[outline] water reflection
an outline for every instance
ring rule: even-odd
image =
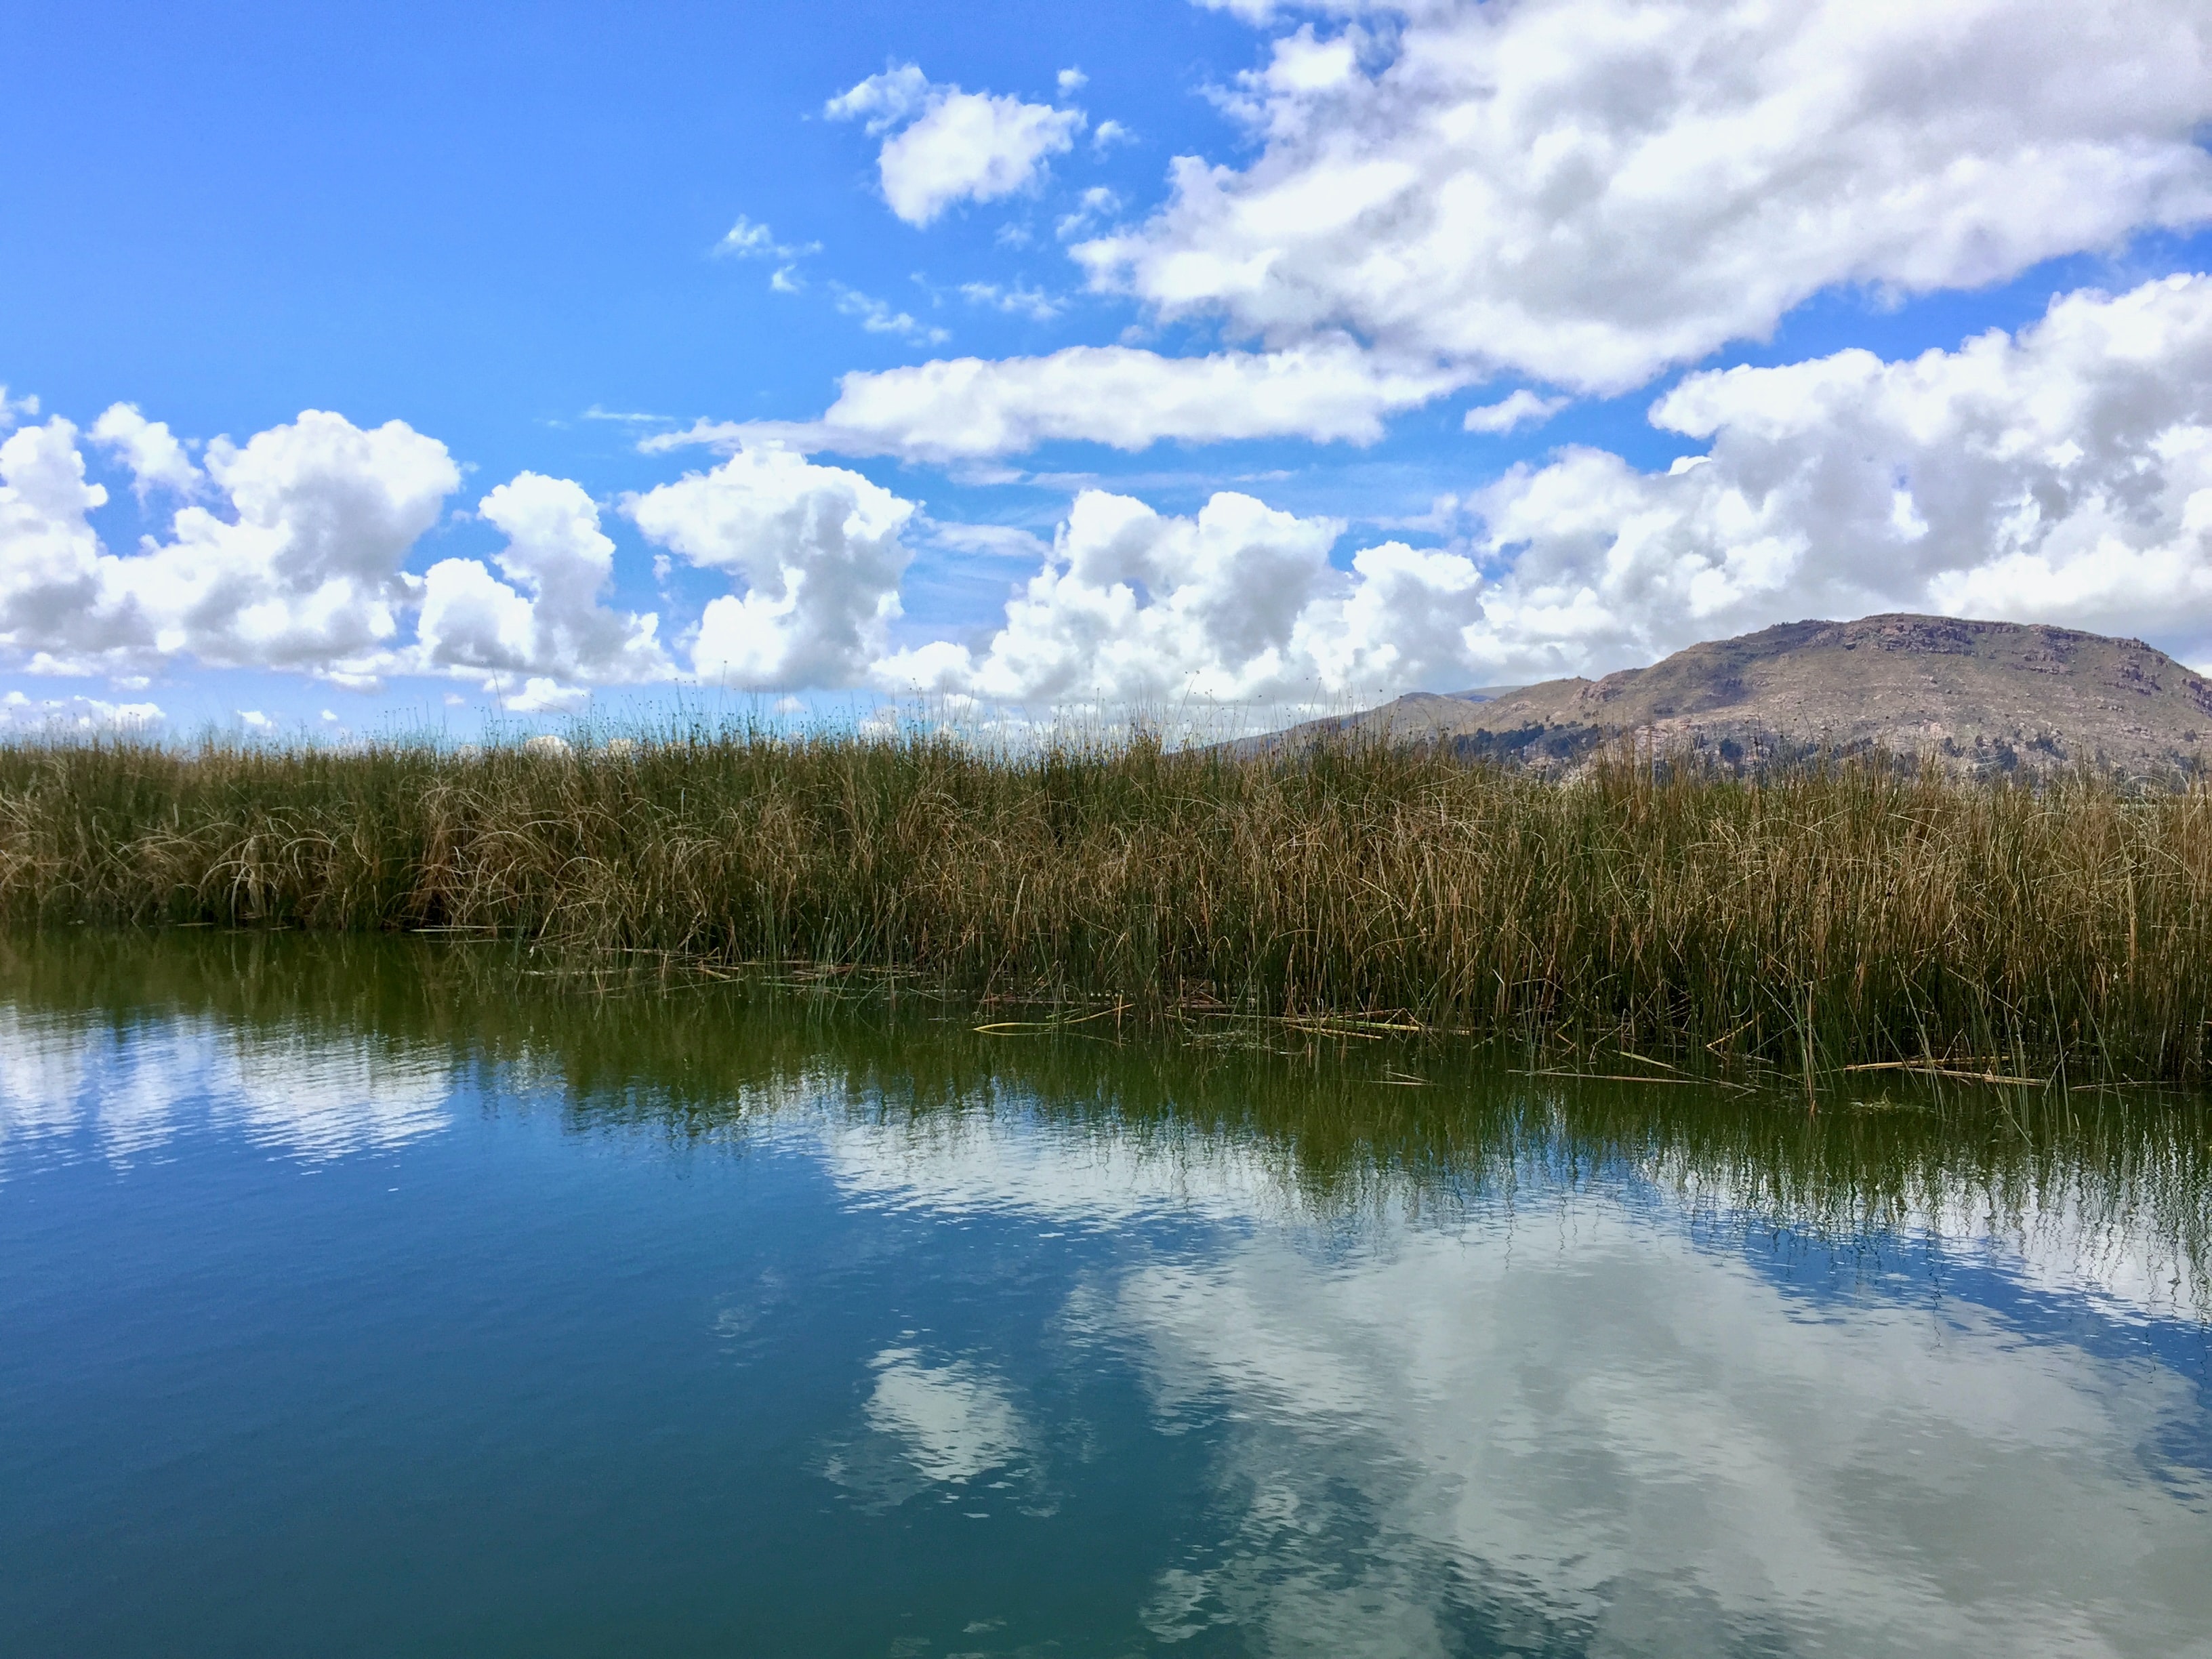
[[[913,1558],[954,1584],[981,1580],[1012,1525],[1062,1543],[1023,1591],[928,1627],[885,1601],[879,1640],[850,1636],[876,1610],[857,1589],[790,1639],[805,1651],[1133,1650],[1307,1653],[2205,1653],[2212,1648],[2212,1419],[2205,1365],[2212,1295],[2212,1137],[2200,1102],[2087,1093],[2016,1101],[1899,1091],[1873,1109],[1516,1079],[1492,1055],[1252,1040],[1133,1043],[994,1041],[933,1007],[847,1009],[638,979],[574,980],[489,953],[237,936],[155,943],[88,938],[0,947],[0,1183],[79,1156],[125,1166],[204,1133],[331,1171],[359,1157],[441,1146],[473,1117],[678,1171],[748,1162],[796,1171],[783,1221],[805,1250],[763,1232],[678,1311],[707,1352],[657,1433],[699,1443],[764,1413],[782,1425],[726,1455],[798,1484],[717,1498],[757,1531],[828,1514],[809,1547],[860,1577]],[[611,1324],[710,1228],[753,1225],[744,1209],[696,1209],[679,1229],[651,1203],[589,1222],[595,1179],[557,1217],[605,1268],[605,1306],[575,1315],[568,1364],[600,1364],[617,1389],[651,1387]],[[1072,1597],[1123,1555],[1136,1562],[1109,1623],[1072,1621]],[[465,1191],[495,1193],[500,1169],[468,1162]],[[675,1546],[631,1515],[641,1553]]]
[[[2190,1424],[2201,1408],[2192,1384],[2152,1362],[2114,1364],[2057,1345],[2023,1351],[2018,1330],[1975,1306],[1828,1308],[1741,1262],[1702,1253],[1677,1230],[1575,1201],[1511,1241],[1412,1233],[1387,1258],[1322,1268],[1271,1236],[1255,1236],[1213,1263],[1164,1265],[1130,1276],[1115,1302],[1115,1320],[1143,1346],[1159,1411],[1237,1421],[1216,1476],[1232,1542],[1183,1569],[1179,1618],[1265,1626],[1272,1651],[1345,1651],[1382,1612],[1401,1653],[1450,1651],[1455,1602],[1478,1614],[1503,1601],[1629,1651],[1823,1644],[1853,1652],[2098,1650],[2111,1627],[2182,1645],[2212,1624],[2212,1592],[2197,1566],[2207,1542],[2206,1478],[2152,1451],[2162,1426]]]
[[[5,1178],[7,1143],[35,1141],[88,1129],[101,1156],[120,1165],[158,1152],[186,1127],[180,1108],[208,1103],[213,1124],[233,1128],[248,1141],[312,1163],[398,1146],[447,1127],[453,1074],[447,1054],[393,1044],[372,1035],[317,1030],[296,1024],[238,1030],[209,1017],[182,1017],[145,1029],[119,1030],[70,1019],[58,1012],[0,1005],[0,1178]]]

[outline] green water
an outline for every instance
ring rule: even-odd
[[[2212,1654],[2212,1124],[2200,1102],[2165,1094],[1839,1089],[1820,1097],[1532,1078],[1515,1058],[1438,1044],[1339,1041],[1233,1024],[1120,1041],[1109,1026],[990,1036],[955,1010],[550,971],[530,957],[402,941],[81,934],[0,945],[0,1655]]]

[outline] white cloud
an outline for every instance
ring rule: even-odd
[[[72,734],[144,730],[166,721],[166,714],[153,702],[115,703],[76,696],[55,699],[33,699],[19,690],[11,690],[0,698],[0,729]]]
[[[38,416],[40,406],[37,395],[27,395],[19,399],[11,399],[6,386],[0,383],[0,433],[10,430],[23,418]]]
[[[826,102],[823,113],[832,119],[862,119],[870,136],[878,135],[925,108],[933,88],[916,64],[895,64],[883,73],[871,76]]]
[[[831,283],[839,313],[856,319],[868,332],[894,334],[921,343],[941,343],[951,337],[945,329],[921,323],[908,313],[895,310],[889,303],[840,283]]]
[[[899,535],[915,507],[853,471],[814,464],[777,447],[743,449],[714,469],[624,499],[623,508],[649,540],[699,566],[728,572],[744,580],[746,592],[717,598],[707,605],[693,648],[695,670],[703,679],[744,688],[778,690],[851,684],[880,649],[885,626],[901,613],[896,590],[909,555]]]
[[[18,429],[0,444],[0,641],[38,666],[48,666],[58,652],[74,656],[86,647],[110,648],[110,630],[94,620],[102,600],[103,554],[88,515],[107,500],[104,487],[87,482],[73,424],[58,416],[40,426]]]
[[[1540,424],[1566,406],[1570,400],[1564,397],[1545,397],[1522,387],[1498,403],[1471,409],[1464,415],[1463,429],[1469,432],[1504,434],[1524,424]]]
[[[1026,563],[1040,563],[1049,556],[1050,546],[1032,532],[1010,525],[930,520],[925,526],[931,544],[964,556],[1018,560]]]
[[[1481,617],[1479,572],[1465,556],[1389,544],[1358,552],[1348,575],[1328,562],[1342,523],[1273,511],[1247,495],[1218,493],[1194,518],[1166,517],[1128,497],[1091,489],[1079,495],[1043,566],[1007,606],[1004,628],[976,650],[941,641],[885,658],[875,675],[886,688],[957,694],[1003,703],[1092,702],[1160,708],[1184,703],[1319,702],[1348,693],[1452,677],[1463,653],[1463,630]]]
[[[241,448],[219,438],[207,447],[205,469],[237,516],[231,521],[195,505],[177,513],[172,543],[116,563],[113,585],[124,600],[116,611],[150,626],[152,646],[164,657],[186,653],[210,664],[304,669],[345,679],[355,660],[374,659],[390,643],[414,594],[401,564],[460,480],[445,446],[396,421],[367,432],[334,414],[308,410],[294,422],[258,434]]]
[[[1193,0],[1201,9],[1227,13],[1255,26],[1269,24],[1288,12],[1308,11],[1327,15],[1356,15],[1361,11],[1379,9],[1363,3],[1363,0]]]
[[[1091,142],[1094,151],[1102,155],[1118,143],[1133,142],[1135,136],[1121,121],[1109,118],[1100,123],[1093,131]]]
[[[1427,401],[1461,383],[1459,376],[1433,368],[1395,368],[1347,339],[1337,337],[1265,355],[1232,351],[1176,359],[1137,348],[1078,346],[1042,357],[942,360],[879,372],[851,372],[842,378],[840,398],[818,422],[709,423],[644,441],[648,452],[693,443],[731,444],[774,439],[798,448],[941,461],[1015,454],[1054,441],[1093,441],[1135,451],[1164,438],[1200,441],[1285,436],[1369,443],[1382,436],[1384,417]]]
[[[525,681],[520,690],[504,693],[501,705],[507,712],[517,714],[575,714],[589,705],[592,692],[588,686],[564,685],[548,677],[531,677]]]
[[[1071,96],[1089,83],[1089,76],[1078,67],[1072,67],[1060,70],[1055,79],[1058,91],[1063,98]]]
[[[898,218],[917,227],[927,226],[957,202],[998,200],[1028,187],[1042,176],[1050,156],[1066,152],[1086,122],[1082,112],[1025,103],[1012,96],[965,92],[955,85],[930,83],[917,67],[908,64],[869,78],[826,103],[824,112],[833,118],[862,118],[872,135],[902,129],[884,140],[878,159],[884,198]]]
[[[769,279],[769,288],[779,292],[798,292],[805,285],[797,271],[797,262],[821,251],[820,242],[793,245],[779,242],[769,227],[741,216],[713,250],[718,256],[748,259],[759,258],[777,262]]]
[[[1088,188],[1082,191],[1073,210],[1058,218],[1055,222],[1055,233],[1064,242],[1091,228],[1098,219],[1119,211],[1121,203],[1117,194],[1109,187],[1100,185]]]
[[[459,479],[445,447],[397,422],[364,432],[337,416],[312,410],[239,447],[219,438],[206,449],[206,474],[231,517],[195,503],[178,511],[169,543],[146,542],[137,554],[118,557],[104,550],[88,518],[107,498],[104,488],[87,482],[76,428],[60,416],[13,434],[0,447],[0,642],[32,672],[132,677],[184,655],[212,665],[296,669],[358,684],[380,672],[414,590],[400,565]],[[118,423],[143,448],[157,434]]]
[[[757,223],[741,215],[735,223],[717,245],[715,252],[725,256],[744,258],[773,256],[777,245],[768,225]]]
[[[2017,337],[1994,331],[1950,350],[1888,364],[1862,349],[1774,368],[1741,368],[1689,377],[1653,408],[1656,425],[1711,441],[1711,453],[1648,474],[1604,452],[1570,449],[1547,466],[1517,469],[1474,498],[1493,557],[1511,567],[1486,594],[1486,619],[1468,639],[1470,664],[1500,678],[1638,663],[1689,643],[1787,619],[1902,609],[2055,623],[2151,638],[2196,662],[2212,660],[2212,277],[2177,276],[2112,298],[2089,291],[2065,296]]]
[[[1060,301],[1040,289],[1024,287],[1018,282],[1007,285],[973,281],[961,285],[960,293],[973,303],[982,305],[1012,314],[1025,316],[1035,321],[1048,321],[1058,315],[1061,308]]]
[[[133,473],[135,491],[142,503],[157,487],[189,498],[205,483],[205,477],[164,422],[148,422],[136,405],[118,403],[104,411],[89,431],[94,442],[125,464]]]
[[[594,403],[582,412],[581,418],[591,421],[637,425],[668,423],[671,418],[667,416],[643,411],[611,410]]]
[[[1264,142],[1261,156],[1242,170],[1179,157],[1170,204],[1148,224],[1079,248],[1095,283],[1135,295],[1168,318],[1208,313],[1274,347],[1347,328],[1382,352],[1527,374],[1582,391],[1619,392],[1738,337],[1759,337],[1807,296],[1840,283],[1909,294],[1997,282],[2053,255],[2112,246],[2137,227],[2191,227],[2212,220],[2212,159],[2197,138],[2212,110],[2212,17],[2197,0],[2120,0],[2090,9],[2049,0],[1968,0],[1937,6],[1843,0],[1459,0],[1410,8],[1375,29],[1356,21],[1326,37],[1309,25],[1273,41],[1267,63],[1224,95]],[[1278,9],[1253,0],[1223,0],[1223,8],[1261,21]]]
[[[510,581],[502,581],[478,560],[454,558],[434,563],[424,580],[415,665],[422,672],[480,678],[486,690],[507,694],[507,706],[523,713],[581,707],[592,684],[637,684],[666,678],[673,669],[657,641],[658,617],[611,611],[599,601],[612,580],[614,544],[601,531],[598,507],[581,487],[570,481],[525,472],[485,495],[477,511],[509,538],[495,562]]]
[[[257,709],[241,709],[235,712],[241,725],[249,731],[258,734],[273,732],[278,722],[264,712]]]

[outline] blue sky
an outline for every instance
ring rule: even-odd
[[[1004,710],[1196,700],[1273,708],[1630,666],[1696,640],[1802,616],[1936,609],[2129,632],[2212,665],[2212,298],[2193,281],[2212,245],[2212,63],[2198,7],[2128,0],[2087,31],[2057,8],[1996,0],[1901,12],[1815,3],[1782,21],[1729,0],[1419,0],[1401,6],[1146,0],[1104,11],[1033,5],[71,5],[10,19],[6,112],[16,163],[1,174],[0,690],[16,723],[120,719],[362,731],[427,718],[471,728],[485,709],[634,714],[685,700],[852,709],[918,696]],[[1542,418],[1469,431],[1468,414],[1521,392]],[[858,423],[839,378],[891,373]],[[965,391],[895,372],[974,358]],[[1180,375],[1208,364],[1226,378],[1194,398]]]

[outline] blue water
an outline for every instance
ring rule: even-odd
[[[2208,1375],[2203,1116],[2188,1103],[2010,1129],[1958,1104],[1881,1117],[1665,1090],[1545,1097],[1474,1056],[1395,1054],[1428,1089],[1385,1088],[1372,1055],[1245,1056],[1139,1045],[996,1046],[951,1019],[818,1009],[695,988],[592,996],[398,947],[108,942],[15,945],[0,966],[0,1654],[56,1655],[2212,1653],[2212,1376]]]

